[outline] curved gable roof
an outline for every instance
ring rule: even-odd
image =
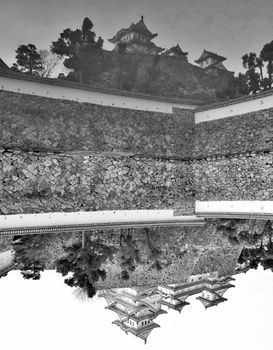
[[[115,36],[113,38],[109,39],[108,38],[109,42],[114,43],[120,40],[122,36],[123,36],[132,32],[135,32],[143,35],[151,39],[155,38],[158,34],[157,33],[153,34],[147,27],[144,22],[144,19],[142,15],[141,18],[136,24],[132,23],[128,28],[123,28],[117,32]]]
[[[0,69],[2,69],[6,70],[10,69],[6,63],[0,58]]]
[[[200,57],[196,60],[195,61],[196,63],[200,63],[206,59],[210,57],[215,59],[220,62],[222,62],[226,60],[227,59],[223,56],[221,56],[213,52],[209,51],[205,49],[204,50]]]

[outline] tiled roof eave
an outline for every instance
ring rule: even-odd
[[[135,44],[133,43],[141,44],[141,45],[153,48],[156,48],[160,50],[161,51],[165,50],[164,49],[164,48],[159,47],[154,44],[153,42],[149,41],[141,40],[138,38],[133,38],[129,41],[125,43],[130,44]]]
[[[114,44],[117,42],[119,42],[122,37],[127,34],[134,33],[140,34],[150,39],[151,40],[158,36],[158,34],[156,33],[150,33],[143,30],[139,28],[132,27],[128,27],[130,28],[127,28],[118,32],[117,33],[115,36],[107,40],[110,42]]]
[[[10,69],[6,63],[0,58],[0,71],[1,69],[5,70],[9,70]]]
[[[112,323],[117,325],[125,331],[131,332],[133,334],[137,336],[142,333],[146,332],[149,330],[160,327],[157,323],[153,322],[150,323],[144,326],[137,329],[133,329],[129,327],[122,322],[118,320],[116,320],[112,322]]]
[[[222,62],[226,60],[226,57],[218,55],[218,54],[205,50],[204,50],[200,57],[196,60],[194,61],[199,64],[200,63],[210,57],[211,57],[219,61],[220,62]]]

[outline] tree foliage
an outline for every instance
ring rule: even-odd
[[[137,264],[139,264],[141,259],[140,258],[140,252],[136,241],[133,237],[131,230],[132,229],[130,229],[122,231],[120,237],[120,266],[122,269],[121,273],[121,277],[124,281],[130,278],[129,272],[131,272],[135,271]]]
[[[98,239],[92,243],[90,240],[86,240],[84,246],[82,242],[66,248],[67,257],[61,259],[56,262],[56,270],[64,276],[67,276],[70,272],[73,275],[68,277],[63,281],[70,287],[78,287],[85,291],[88,297],[92,298],[96,293],[95,283],[99,281],[99,279],[104,280],[106,279],[106,271],[100,267],[107,259],[111,259],[113,253],[113,249],[103,244],[101,240]]]
[[[37,50],[36,46],[32,44],[27,44],[29,45],[21,45],[17,48],[16,53],[16,62],[13,66],[12,69],[14,70],[18,70],[24,73],[36,74],[38,75],[41,71],[43,68],[41,57]]]
[[[242,65],[246,70],[245,74],[240,73],[237,79],[239,88],[239,92],[248,94],[252,93],[254,94],[262,90],[266,90],[272,88],[273,61],[273,41],[264,45],[259,56],[254,52],[247,53],[242,56]],[[264,68],[266,66],[266,73],[265,75]]]
[[[244,248],[241,253],[238,262],[241,264],[248,263],[249,268],[256,269],[260,264],[265,269],[271,269],[273,272],[273,245],[272,240],[273,230],[273,226],[272,222],[268,220],[265,225],[263,232],[263,239],[266,237],[267,241],[264,245],[262,240],[258,247],[250,248]]]
[[[41,272],[45,270],[45,263],[40,259],[38,251],[39,251],[38,246],[40,247],[43,244],[41,235],[32,235],[30,236],[23,236],[20,240],[20,244],[15,244],[14,246],[16,263],[20,270],[23,278],[28,279],[39,280],[41,276]]]
[[[51,52],[64,59],[64,66],[73,72],[77,79],[81,82],[87,83],[90,82],[90,78],[94,78],[100,71],[100,67],[103,59],[102,51],[103,41],[100,36],[96,41],[96,35],[93,29],[93,23],[87,16],[83,21],[81,29],[77,29],[73,30],[69,28],[64,29],[57,41],[52,41]]]

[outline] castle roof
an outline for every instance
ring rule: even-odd
[[[117,296],[113,296],[109,294],[103,296],[109,303],[114,302],[118,303],[122,305],[126,308],[134,311],[135,312],[146,309],[147,307],[148,306],[141,304],[143,305],[136,305],[133,303],[127,302],[127,301],[122,299]]]
[[[206,309],[213,306],[217,305],[225,301],[227,301],[227,299],[219,296],[219,298],[212,300],[210,300],[201,296],[197,297],[196,299],[200,300],[205,307]]]
[[[132,32],[135,32],[143,35],[144,36],[149,38],[150,40],[154,38],[158,35],[157,33],[153,34],[147,27],[144,22],[144,19],[142,15],[141,18],[136,24],[132,23],[128,28],[123,28],[117,32],[115,36],[113,38],[109,39],[108,38],[109,42],[114,43],[118,42],[123,36]]]
[[[181,290],[186,289],[190,287],[202,285],[207,284],[211,286],[222,284],[223,285],[231,281],[232,281],[236,280],[230,276],[226,276],[226,277],[219,279],[210,279],[206,278],[192,282],[185,282],[181,284],[177,284],[176,286],[164,285],[160,285],[160,287],[162,287],[174,292]]]
[[[134,311],[131,313],[129,313],[125,310],[120,310],[114,302],[113,304],[106,306],[105,309],[115,312],[118,314],[119,314],[125,318],[126,319],[131,319],[137,322],[139,322],[148,318],[149,319],[151,320],[162,314],[166,314],[167,313],[165,310],[161,309],[160,308],[157,312],[151,311],[151,314],[148,315],[146,314],[139,316],[137,316],[135,311]]]
[[[112,298],[117,298],[118,301],[122,296],[130,298],[133,301],[141,301],[141,300],[154,295],[158,294],[157,289],[154,287],[151,288],[139,289],[137,294],[132,294],[127,290],[117,290],[113,289],[109,290],[104,290],[106,291],[100,295],[105,296],[110,296],[110,294]]]
[[[163,300],[165,299],[161,300],[161,304],[180,312],[181,312],[182,309],[187,305],[189,305],[189,303],[185,301],[182,301],[178,299],[178,303],[174,304],[170,302],[167,301],[169,300]]]
[[[146,325],[143,326],[143,327],[136,329],[130,327],[125,324],[123,323],[125,322],[118,320],[116,320],[111,323],[118,325],[125,333],[129,332],[142,339],[146,342],[147,338],[152,330],[155,328],[161,327],[156,323],[152,322],[151,322]]]
[[[226,58],[215,53],[207,50],[205,48],[204,50],[200,57],[196,60],[194,61],[199,64],[200,63],[207,59],[208,58],[212,58],[219,62],[222,62],[226,60]]]
[[[0,70],[3,70],[1,69],[6,70],[10,69],[6,63],[0,58]]]
[[[146,46],[148,49],[148,51],[156,50],[158,53],[164,51],[164,48],[162,48],[154,44],[153,42],[149,41],[145,41],[135,37],[134,37],[125,43],[130,44],[134,44],[132,43],[140,44],[142,46]]]
[[[188,52],[184,52],[181,48],[179,44],[176,44],[178,45],[172,47],[164,52],[163,55],[171,55],[169,54],[173,53],[177,56],[187,56],[188,54]]]

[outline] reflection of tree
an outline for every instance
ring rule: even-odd
[[[34,261],[30,259],[24,259],[24,263],[23,261],[24,266],[21,269],[21,273],[23,277],[23,278],[28,279],[39,280],[41,276],[40,274],[42,270],[43,272],[44,270],[44,266],[42,262],[37,260]]]
[[[70,246],[65,249],[67,254],[66,257],[61,259],[56,262],[56,270],[66,277],[71,271],[73,275],[66,278],[64,282],[71,287],[80,287],[86,293],[89,298],[93,297],[96,293],[96,289],[94,285],[99,279],[106,280],[106,274],[105,270],[101,268],[101,265],[108,259],[112,257],[114,252],[113,248],[106,246],[99,238],[92,242],[89,240],[84,240],[82,235],[82,242]]]
[[[157,270],[160,271],[162,270],[161,262],[160,264],[159,257],[161,253],[160,249],[157,248],[153,243],[151,237],[151,232],[148,228],[144,228],[145,232],[147,244],[150,250],[150,254],[149,256],[153,262],[151,267]]]
[[[267,236],[268,241],[264,245],[262,239],[259,247],[251,248],[244,248],[238,260],[239,264],[248,263],[250,268],[258,269],[257,268],[260,262],[264,269],[271,269],[273,272],[273,247],[272,238],[273,230],[271,221],[268,220],[265,224],[263,231],[262,237],[264,240]]]
[[[40,235],[33,235],[29,236],[21,236],[19,244],[14,244],[15,256],[16,264],[20,270],[23,278],[28,279],[39,280],[41,276],[41,272],[45,270],[45,264],[40,258],[38,253],[40,248],[43,244],[43,237]]]
[[[222,219],[216,221],[217,230],[221,232],[224,236],[228,238],[229,242],[233,245],[244,244],[254,245],[258,243],[266,233],[266,222],[262,231],[258,233],[256,232],[257,220],[252,220],[250,224],[248,220],[236,219]]]
[[[137,241],[133,238],[131,229],[127,231],[121,233],[120,238],[120,265],[122,269],[121,276],[121,278],[125,280],[130,278],[129,272],[131,272],[135,271],[136,267],[137,264],[140,263],[140,253],[137,245]]]
[[[155,246],[154,242],[155,240],[153,236],[154,231],[147,228],[144,228],[138,236],[139,240],[134,238],[135,229],[129,229],[121,233],[120,238],[120,265],[122,269],[121,276],[122,279],[126,280],[130,278],[130,273],[135,271],[137,265],[141,263],[141,258],[140,247],[144,248],[148,248],[148,253],[147,257],[150,262],[151,260],[151,268],[160,271],[162,270],[162,266],[159,258],[161,254],[161,250]]]

